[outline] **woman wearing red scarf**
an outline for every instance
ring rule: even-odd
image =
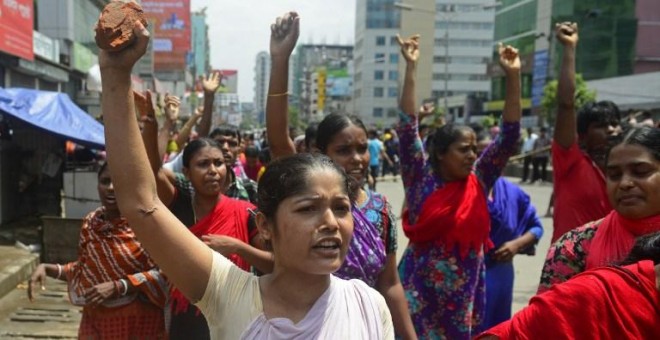
[[[257,209],[249,202],[237,200],[223,195],[232,170],[227,167],[220,145],[214,139],[200,138],[187,144],[182,154],[183,174],[176,174],[161,167],[157,138],[158,126],[154,116],[150,116],[145,122],[142,138],[149,158],[151,168],[157,180],[158,197],[179,220],[196,236],[213,249],[226,257],[242,270],[250,272],[251,265],[262,272],[270,272],[272,268],[272,255],[263,250],[265,246],[257,233],[255,222],[251,212]],[[172,289],[170,302],[171,320],[169,327],[169,339],[210,339],[210,334],[207,322],[199,309],[188,301],[178,289]]]
[[[533,297],[530,301],[530,305],[515,315],[512,319],[501,324],[480,335],[477,339],[587,339],[656,339],[660,333],[660,284],[660,232],[640,237],[627,259],[619,266],[602,267],[587,271],[578,275],[566,282],[555,286],[547,292]]]
[[[445,125],[429,138],[426,151],[418,133],[418,118],[416,114],[415,85],[415,72],[418,55],[419,36],[405,41],[398,39],[407,64],[401,106],[400,122],[397,131],[399,136],[402,174],[408,208],[402,217],[403,229],[410,242],[399,265],[399,272],[408,302],[415,329],[420,338],[471,339],[474,328],[483,320],[485,300],[485,276],[484,253],[490,245],[489,236],[490,219],[487,206],[486,196],[501,173],[519,138],[521,113],[520,100],[520,63],[516,49],[509,46],[500,48],[500,63],[506,75],[506,98],[503,115],[502,132],[486,149],[478,160],[476,134],[467,126]]]
[[[606,182],[609,201],[615,209],[603,219],[591,223],[566,233],[551,246],[542,273],[539,293],[548,290],[552,285],[563,282],[575,275],[586,270],[619,262],[626,256],[632,247],[636,237],[660,231],[660,129],[645,126],[631,129],[622,135],[622,141],[608,152],[606,163]]]

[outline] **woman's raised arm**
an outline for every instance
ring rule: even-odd
[[[271,57],[271,69],[266,108],[266,123],[268,143],[273,160],[274,159],[295,154],[296,150],[289,134],[288,105],[289,94],[288,89],[288,79],[289,59],[299,35],[299,18],[297,13],[290,12],[277,19],[276,23],[271,25],[270,53]]]
[[[103,88],[102,101],[102,110],[104,114],[106,146],[109,164],[118,204],[123,215],[128,221],[142,244],[170,280],[192,301],[197,301],[203,296],[210,276],[212,261],[212,251],[192,234],[186,228],[160,201],[157,194],[155,177],[148,160],[136,119],[131,84],[131,71],[134,65],[145,53],[149,39],[149,33],[138,20],[134,28],[136,39],[130,46],[119,52],[100,51],[99,58]]]

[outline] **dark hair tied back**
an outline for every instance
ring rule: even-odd
[[[640,145],[649,151],[656,160],[660,161],[660,129],[648,126],[640,126],[638,127],[632,127],[615,137],[611,142],[612,147],[607,154],[607,160],[609,160],[609,155],[613,147],[621,144]]]
[[[203,148],[208,146],[216,148],[221,151],[221,148],[218,143],[214,140],[209,138],[201,138],[194,140],[187,144],[183,151],[182,161],[185,168],[190,168],[190,163],[193,157],[197,152]]]
[[[470,127],[462,125],[456,125],[449,123],[437,129],[433,135],[429,135],[426,145],[428,149],[429,161],[435,171],[438,171],[439,167],[437,155],[445,154],[448,150],[450,145],[455,142],[466,132],[473,132]]]
[[[316,137],[316,147],[323,153],[327,153],[327,148],[333,137],[344,129],[352,125],[358,126],[360,128],[368,135],[367,129],[362,121],[357,117],[334,113],[332,113],[325,117],[318,125]]]
[[[349,183],[349,178],[344,171],[332,161],[329,157],[319,154],[304,153],[278,159],[270,163],[261,177],[258,184],[258,201],[257,205],[260,212],[264,214],[268,219],[273,219],[279,206],[284,200],[288,198],[304,192],[308,189],[308,184],[310,174],[315,171],[322,170],[330,170],[336,172],[342,180],[341,183],[343,191],[354,201],[354,196],[351,192]]]

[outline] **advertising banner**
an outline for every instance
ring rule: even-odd
[[[544,50],[540,51],[536,51],[534,55],[533,69],[532,88],[532,107],[540,107],[542,101],[544,88],[547,81],[548,73],[549,59],[549,55],[548,50]]]
[[[154,51],[159,52],[188,51],[190,48],[191,29],[190,22],[190,0],[142,0],[142,6],[148,19],[153,25],[152,29],[154,40]]]
[[[34,61],[33,42],[33,0],[4,0],[0,2],[0,51],[28,60]]]
[[[141,3],[149,21],[153,24],[150,30],[153,35],[154,67],[156,71],[161,70],[183,70],[186,66],[186,56],[191,47],[191,25],[190,0],[143,0]]]

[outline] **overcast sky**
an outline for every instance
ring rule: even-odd
[[[254,72],[256,53],[269,50],[270,25],[276,18],[287,11],[296,10],[301,17],[301,30],[299,43],[327,43],[354,44],[355,0],[191,0],[191,11],[197,11],[207,6],[207,23],[209,27],[209,37],[211,48],[211,67],[219,69],[237,69],[239,73],[238,90],[241,102],[253,102]]]

